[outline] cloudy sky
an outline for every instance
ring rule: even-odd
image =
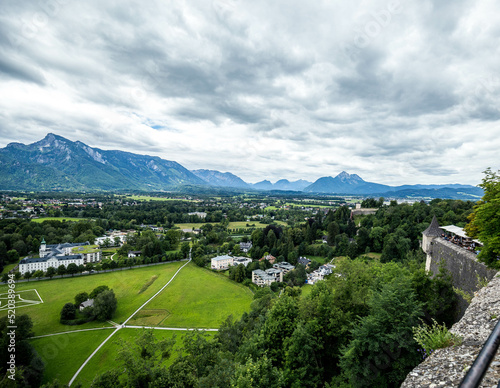
[[[494,0],[348,1],[251,0],[157,1],[108,0],[104,1],[49,0],[31,1],[3,0],[0,23],[0,147],[12,142],[33,143],[50,132],[103,149],[116,149],[174,160],[191,169],[203,168],[234,172],[248,182],[278,178],[313,180],[345,170],[371,181],[389,184],[422,183],[479,183],[486,168],[500,169],[500,3]]]

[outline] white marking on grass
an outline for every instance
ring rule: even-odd
[[[168,286],[173,280],[180,271],[182,269],[191,261],[191,249],[190,251],[189,260],[185,264],[179,268],[168,282],[155,294],[146,302],[138,309],[127,319],[126,319],[122,325],[117,327],[113,333],[105,339],[91,355],[87,359],[80,367],[71,379],[68,384],[69,387],[74,381],[80,372],[100,349],[117,331],[124,327],[127,322],[139,311]]]
[[[34,339],[47,337],[59,335],[68,334],[79,332],[90,331],[98,330],[111,329],[116,329],[113,327],[103,327],[99,328],[96,328],[82,329],[71,331],[61,332],[43,335],[30,337],[30,339]]]

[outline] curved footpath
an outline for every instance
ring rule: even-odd
[[[71,379],[67,386],[70,386],[72,384],[81,371],[93,357],[113,335],[123,328],[149,328],[151,327],[135,326],[126,326],[126,323],[138,312],[145,306],[165,289],[174,279],[177,275],[191,260],[191,252],[189,259],[183,266],[179,268],[169,281],[155,294],[136,310],[133,314],[126,319],[122,325],[115,327],[113,332],[103,341],[87,359],[80,367]],[[160,328],[156,327],[153,329],[159,329],[168,330],[168,328]],[[193,329],[181,329],[177,328],[176,330],[195,330]],[[203,329],[209,331],[214,331],[214,329]],[[62,332],[58,334],[63,334]]]

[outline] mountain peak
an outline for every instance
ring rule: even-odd
[[[351,182],[353,183],[364,182],[364,180],[356,174],[350,174],[344,171],[340,172],[335,178],[340,180],[343,182]]]

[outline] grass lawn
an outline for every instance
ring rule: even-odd
[[[62,279],[58,277],[51,280],[17,283],[16,291],[36,289],[45,303],[16,309],[17,314],[28,314],[32,318],[34,326],[33,328],[35,335],[39,335],[97,327],[110,326],[107,322],[92,322],[76,326],[63,325],[59,322],[60,312],[65,303],[74,302],[74,296],[78,293],[84,291],[90,293],[96,286],[105,285],[113,289],[118,300],[118,307],[113,320],[118,323],[122,322],[142,304],[157,292],[173,275],[184,262],[172,263],[121,271],[103,273],[73,278],[68,276]],[[144,285],[149,282],[155,276],[159,277],[149,286],[139,294]],[[0,294],[7,291],[7,285],[0,285]],[[0,316],[6,315],[8,311],[1,311]]]
[[[194,227],[194,229],[198,229],[202,227],[201,226],[208,224],[216,225],[215,224],[217,223],[178,223],[180,224],[174,224],[181,229],[188,229],[192,230]]]
[[[61,221],[73,221],[75,222],[89,220],[91,219],[87,218],[67,217],[46,217],[42,218],[38,218],[32,219],[30,220],[37,223],[41,223],[45,221],[54,221],[52,220]]]
[[[137,195],[131,195],[133,196],[128,196],[124,198],[127,199],[135,200],[148,201],[179,201],[192,202],[195,200],[181,199],[174,198],[160,197],[149,196]]]
[[[218,328],[223,321],[231,314],[238,320],[244,312],[249,310],[253,295],[249,289],[228,279],[224,275],[220,275],[199,267],[192,263],[183,269],[169,286],[153,300],[135,317],[129,321],[129,325],[141,325],[146,324],[167,327],[206,328]]]
[[[327,257],[315,256],[306,255],[306,258],[313,260],[321,264],[324,264],[328,262],[329,261]]]
[[[301,288],[302,291],[301,296],[304,297],[308,295],[312,292],[313,285],[307,284],[303,284]]]
[[[97,245],[83,245],[85,246],[81,246],[73,248],[72,251],[73,254],[78,254],[83,253],[81,254],[93,253],[98,251],[101,250],[99,246]]]
[[[114,329],[92,331],[71,333],[35,339],[30,341],[33,345],[42,359],[45,365],[43,384],[47,383],[56,378],[63,384],[67,384],[74,374],[82,364],[105,338],[111,334]]]
[[[227,229],[245,229],[253,227],[258,228],[264,229],[268,224],[263,224],[257,221],[238,221],[234,222],[230,222]],[[194,229],[192,228],[198,229],[202,226],[208,224],[215,225],[217,223],[180,223],[174,225],[182,229]],[[273,221],[273,223],[280,225],[287,225],[286,222],[280,221]]]
[[[15,267],[19,262],[22,258],[21,258],[15,263],[5,265],[1,274],[7,273]]]
[[[365,256],[375,259],[380,259],[380,258],[382,254],[380,253],[372,252],[368,252],[370,253],[367,253],[360,256]]]

